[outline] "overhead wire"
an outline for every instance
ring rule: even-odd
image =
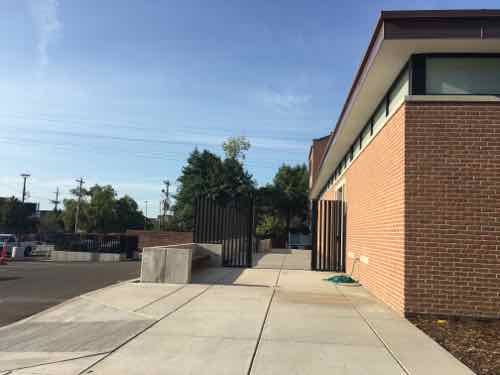
[[[90,124],[101,127],[103,126],[121,129],[128,129],[144,131],[156,131],[163,130],[154,127],[150,127],[142,125],[131,125],[126,122],[112,122],[108,120],[101,121],[89,120],[72,119],[68,121],[60,118],[55,118],[45,115],[40,116],[11,114],[0,114],[0,118],[12,118],[19,119],[23,121],[44,121],[57,124],[72,125],[83,125],[87,126]],[[210,125],[209,129],[215,131],[207,131],[207,126],[201,129],[199,127],[182,125],[182,129],[168,129],[171,131],[185,131],[189,129],[189,135],[196,135],[207,136],[205,135],[220,136],[223,131],[224,136],[230,136],[234,134],[235,130],[233,127],[232,129],[218,126]],[[280,135],[279,138],[273,138],[269,133],[257,134],[249,134],[247,129],[238,131],[244,135],[254,138],[261,138],[277,140],[304,142],[304,139],[308,139],[304,135],[292,136],[287,135],[287,136]],[[266,129],[267,133],[270,129]]]

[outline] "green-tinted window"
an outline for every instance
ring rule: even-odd
[[[500,58],[492,57],[428,57],[426,60],[426,93],[430,95],[435,94],[447,94],[496,95],[500,94]]]

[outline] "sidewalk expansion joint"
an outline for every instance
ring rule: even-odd
[[[255,359],[257,352],[258,349],[262,340],[263,331],[268,318],[272,302],[276,292],[277,282],[278,284],[279,274],[278,277],[276,284],[274,286],[266,311],[263,321],[260,328],[259,333],[254,349],[251,359],[249,367],[246,375],[250,375],[252,370]],[[280,272],[281,274],[281,269]]]
[[[77,375],[87,374],[92,372],[91,369],[106,359],[111,355],[136,338],[160,322],[178,311],[183,307],[190,303],[197,298],[203,294],[214,285],[209,285],[199,293],[194,296],[190,298],[185,302],[180,305],[176,308],[163,316],[159,319],[150,324],[131,337],[126,340],[115,348],[109,352],[102,358],[97,361],[83,370]]]
[[[340,288],[336,286],[340,293],[350,302],[354,309],[361,318],[375,335],[385,348],[394,360],[401,368],[406,375],[411,375],[410,371],[403,364],[392,350],[389,345],[385,342],[381,336],[373,326],[359,310],[356,305],[352,302],[350,298],[344,294]]]
[[[103,352],[101,352],[97,353],[74,357],[71,358],[54,361],[39,363],[33,365],[18,367],[12,369],[6,370],[8,372],[4,373],[0,373],[3,375],[8,375],[12,373],[15,371],[26,369],[55,364],[63,363],[72,361],[84,358],[89,358],[97,356],[105,355],[109,353],[111,353],[107,351]]]
[[[185,288],[187,284],[180,286],[176,289],[172,291],[171,291],[164,295],[142,306],[132,311],[134,312],[138,312],[143,309],[159,301],[172,295]]]

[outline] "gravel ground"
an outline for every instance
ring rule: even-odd
[[[101,288],[114,283],[131,279],[138,277],[140,273],[140,262],[134,261],[106,263],[87,263],[83,262],[61,263],[46,261],[12,261],[7,265],[0,265],[0,326],[8,324],[24,318],[71,298],[90,291]]]
[[[414,324],[430,336],[437,342],[470,368],[478,375],[500,375],[500,320],[481,320],[465,318],[449,319],[440,319],[436,317],[422,316],[418,316],[408,319]]]

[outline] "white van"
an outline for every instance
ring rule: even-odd
[[[0,234],[0,253],[3,249],[4,243],[7,243],[7,251],[8,257],[11,257],[13,247],[18,246],[24,248],[24,256],[30,256],[33,250],[36,245],[36,241],[32,241],[18,242],[17,237],[13,234]]]

